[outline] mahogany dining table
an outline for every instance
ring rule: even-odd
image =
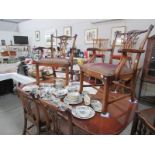
[[[45,100],[40,98],[39,100],[46,106],[47,104],[48,106],[48,107],[59,111],[58,112],[57,114],[68,122],[68,124],[67,126],[69,130],[69,134],[73,134],[73,126],[75,126],[88,134],[99,135],[109,135],[120,134],[129,124],[132,121],[135,114],[135,111],[137,111],[138,105],[138,103],[132,103],[128,100],[131,98],[127,97],[114,103],[109,105],[108,107],[109,117],[103,117],[100,112],[95,112],[95,114],[92,118],[86,119],[81,119],[77,118],[72,115],[71,109],[67,109],[66,111],[62,111],[51,101]],[[99,101],[101,96],[101,98],[103,97],[98,94],[94,95],[92,95],[92,99],[99,99]],[[111,93],[110,97],[111,99],[117,95],[118,94],[112,93]],[[80,104],[71,106],[73,108],[76,106],[80,105],[84,105],[84,101]]]

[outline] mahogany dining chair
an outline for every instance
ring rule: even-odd
[[[102,94],[102,99],[103,103],[102,108],[102,112],[107,113],[108,111],[108,105],[113,103],[124,98],[129,97],[132,103],[136,101],[135,95],[136,77],[141,54],[145,52],[144,47],[148,37],[152,30],[154,26],[150,25],[148,29],[144,30],[133,30],[126,33],[122,33],[118,32],[116,33],[116,37],[113,44],[114,46],[117,37],[119,37],[123,36],[122,44],[120,49],[117,51],[122,54],[119,64],[96,63],[88,63],[80,66],[80,93],[82,93],[84,85],[83,83],[84,81],[84,76],[88,76],[96,78],[102,80],[104,84],[104,87],[100,88],[99,90]],[[128,54],[131,54],[129,53],[135,54],[135,58],[131,67],[128,66]],[[118,91],[120,87],[123,87],[129,93],[123,93],[123,94]],[[134,44],[135,40],[138,40],[136,39],[141,37],[139,36],[142,36],[140,45]],[[113,94],[111,90],[112,86],[116,89],[117,87],[117,97]],[[125,83],[130,83],[130,86],[129,86]],[[114,98],[111,96],[115,96]],[[138,47],[135,46],[137,45]]]
[[[53,35],[51,36],[52,38],[52,45],[51,49],[55,49],[52,47],[54,46],[53,43],[53,38],[56,38],[60,40],[59,44],[60,46],[60,50],[62,54],[61,56],[57,57],[53,57],[53,52],[55,51],[52,51],[52,58],[48,59],[43,59],[36,61],[35,60],[36,65],[37,79],[37,83],[39,86],[39,66],[47,66],[52,67],[55,78],[56,78],[56,69],[59,68],[65,68],[65,80],[66,80],[65,84],[68,85],[69,81],[69,74],[71,75],[70,78],[73,79],[73,61],[74,53],[76,49],[75,46],[77,35],[72,36],[74,37],[64,36],[66,35],[55,37]],[[68,44],[67,41],[73,42],[72,43],[70,51],[70,55],[69,59],[66,58],[64,54],[65,50],[65,48],[67,45]]]

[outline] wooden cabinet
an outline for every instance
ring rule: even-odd
[[[146,99],[151,101],[155,101],[155,96],[141,96],[141,90],[142,92],[144,82],[151,83],[151,84],[155,84],[155,35],[154,35],[152,36],[148,39],[148,41],[146,50],[146,54],[145,57],[143,70],[141,79],[140,83],[139,98],[142,99]]]

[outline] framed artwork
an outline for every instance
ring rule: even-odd
[[[117,27],[112,27],[111,32],[111,46],[115,37],[115,33],[118,31],[122,33],[125,33],[126,31],[126,27],[125,26],[121,26]],[[117,46],[120,46],[123,38],[122,37],[124,36],[121,36],[117,38],[116,43]]]
[[[56,29],[53,29],[46,31],[45,36],[45,41],[47,46],[51,46],[51,35],[57,36],[57,30]],[[58,45],[57,44],[57,40],[58,39],[54,38],[53,43],[54,46]]]
[[[35,31],[35,39],[36,41],[40,41],[40,31]]]
[[[98,37],[98,29],[96,28],[92,28],[94,29],[89,29],[85,31],[85,43],[88,44],[93,44],[93,39],[97,39]]]
[[[6,45],[5,40],[1,40],[1,45],[4,46]]]
[[[68,36],[72,36],[72,27],[70,26],[66,26],[68,27],[64,27],[64,35]]]

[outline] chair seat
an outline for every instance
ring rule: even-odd
[[[89,64],[85,64],[81,66],[80,65],[81,70],[85,72],[85,73],[89,75],[97,78],[102,79],[101,75],[108,76],[114,76],[116,67],[118,66],[113,64],[99,63],[87,63]],[[121,72],[122,75],[129,74],[133,73],[132,72],[132,70],[131,69],[126,67],[125,65]]]
[[[38,61],[36,61],[37,64],[49,66],[61,66],[59,67],[63,66],[61,67],[69,66],[70,65],[69,60],[61,58],[54,58],[50,59],[42,59]]]

